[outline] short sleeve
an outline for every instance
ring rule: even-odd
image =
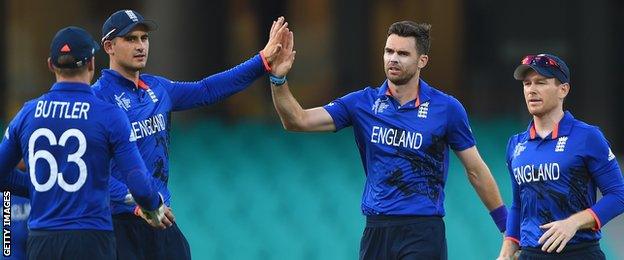
[[[331,102],[323,107],[330,115],[332,118],[337,131],[352,125],[352,109],[362,97],[364,90],[359,90],[361,91],[352,92]]]
[[[447,118],[448,126],[447,124],[446,135],[447,141],[449,145],[453,150],[458,151],[462,151],[475,145],[475,141],[470,127],[466,111],[459,101],[452,97],[451,97],[448,105]]]

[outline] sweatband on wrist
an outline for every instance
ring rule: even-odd
[[[264,68],[266,72],[271,72],[271,68],[269,64],[267,59],[266,58],[261,51],[259,54],[263,63]]]
[[[493,210],[489,213],[492,218],[494,221],[497,227],[501,233],[506,231],[506,222],[508,213],[507,209],[505,205],[503,205]]]
[[[274,76],[273,74],[269,74],[269,79],[271,83],[272,84],[276,86],[280,86],[284,84],[287,81],[286,76],[280,77]]]

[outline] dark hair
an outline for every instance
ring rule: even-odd
[[[419,54],[428,54],[430,49],[430,35],[431,25],[426,23],[418,23],[411,21],[399,21],[401,22],[396,22],[391,25],[388,30],[388,36],[395,34],[402,37],[414,37],[416,41],[416,47]]]
[[[61,68],[55,67],[56,72],[65,77],[73,77],[85,72],[87,69],[86,63],[81,66],[77,68]],[[73,56],[69,55],[61,55],[57,60],[57,64],[62,65],[76,64],[76,60]]]

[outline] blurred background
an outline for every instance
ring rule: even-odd
[[[321,106],[342,95],[369,86],[378,86],[384,79],[382,56],[388,26],[395,21],[408,20],[432,23],[432,46],[429,65],[420,75],[435,87],[457,97],[467,109],[481,153],[492,170],[507,204],[511,204],[510,179],[504,165],[505,146],[509,135],[525,130],[529,119],[522,95],[521,84],[513,79],[512,71],[525,54],[552,53],[564,58],[571,70],[571,92],[564,105],[578,118],[601,127],[620,159],[624,148],[624,94],[620,78],[624,66],[623,1],[610,0],[598,1],[566,0],[553,1],[419,0],[403,1],[341,0],[283,0],[271,1],[249,0],[176,1],[156,0],[30,1],[0,0],[0,124],[6,125],[25,101],[36,97],[49,88],[55,79],[46,66],[50,41],[58,29],[71,25],[85,27],[98,40],[101,36],[101,25],[110,14],[119,9],[133,9],[159,24],[159,29],[150,35],[150,54],[146,73],[162,75],[171,79],[193,81],[231,67],[254,55],[265,45],[272,20],[281,15],[285,16],[295,34],[296,62],[289,76],[290,88],[304,107]],[[263,78],[243,92],[212,106],[175,114],[172,133],[170,186],[173,191],[173,206],[178,222],[189,241],[194,259],[357,259],[360,237],[365,223],[359,207],[364,180],[363,170],[350,128],[335,134],[287,133],[282,129],[271,102],[268,80]],[[459,162],[453,157],[446,189],[447,236],[450,259],[494,259],[498,253],[501,237],[468,181]],[[624,220],[621,215],[606,226],[602,246],[610,259],[624,259]],[[108,59],[103,51],[96,56],[97,70],[106,68]]]

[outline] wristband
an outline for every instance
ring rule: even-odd
[[[280,86],[284,84],[287,80],[286,76],[280,77],[274,76],[273,74],[269,74],[269,77],[270,83],[276,86]]]
[[[266,72],[271,72],[271,68],[269,64],[267,59],[266,58],[261,51],[260,53],[259,51],[259,56],[260,56],[263,63],[263,66]]]
[[[506,231],[506,227],[507,213],[508,215],[507,208],[503,205],[493,210],[489,213],[492,218],[500,232],[504,232]]]

